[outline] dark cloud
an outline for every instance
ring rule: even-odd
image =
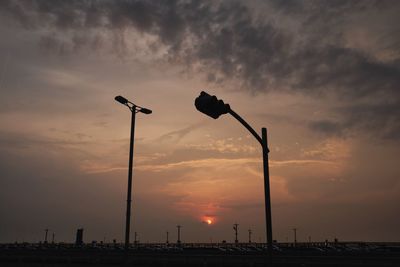
[[[309,123],[309,125],[308,125],[311,130],[318,132],[320,132],[327,135],[339,135],[342,133],[343,129],[342,125],[341,125],[338,123],[327,120],[321,120],[317,121],[314,121]]]
[[[377,133],[376,129],[379,129],[378,133],[378,137],[386,139],[393,139],[400,140],[400,108],[400,103],[397,101],[392,103],[374,104],[355,105],[347,108],[342,112],[346,114],[345,127],[348,128],[357,128],[368,133],[373,135]]]
[[[335,22],[327,23],[332,19],[337,19],[338,15],[350,15],[369,8],[375,8],[377,4],[373,1],[366,1],[351,3],[344,1],[328,1],[323,3],[312,1],[300,2],[272,1],[271,5],[279,9],[291,9],[302,13],[303,17],[299,21],[302,26],[302,33],[306,34],[303,44],[294,41],[297,37],[282,27],[278,23],[267,18],[255,18],[248,6],[236,1],[220,3],[189,1],[39,1],[3,1],[4,12],[16,18],[26,27],[44,27],[61,31],[73,30],[77,31],[70,36],[71,40],[65,40],[65,36],[47,36],[42,39],[42,43],[49,48],[53,46],[62,47],[69,43],[75,48],[88,46],[95,47],[100,41],[100,35],[91,34],[90,29],[120,29],[132,27],[140,31],[156,35],[162,43],[170,47],[171,56],[176,58],[183,57],[186,62],[200,62],[209,68],[212,75],[216,71],[225,78],[239,78],[247,88],[254,90],[269,90],[285,84],[294,89],[322,89],[327,85],[332,88],[350,87],[349,94],[363,93],[370,88],[377,90],[399,84],[399,70],[396,66],[379,63],[358,51],[342,47],[339,40],[325,47],[323,40],[331,38],[337,27],[321,34],[319,28],[325,31],[331,26],[335,26]],[[376,88],[382,80],[386,81],[383,88]],[[307,25],[311,22],[316,25],[323,21],[322,26]],[[83,29],[87,30],[83,34],[78,32]]]
[[[361,104],[351,105],[335,109],[336,114],[338,114],[342,117],[340,121],[324,120],[313,121],[308,124],[308,127],[313,131],[321,133],[330,136],[330,135],[339,136],[347,136],[355,133],[370,136],[375,138],[393,140],[400,140],[400,119],[399,103],[396,99],[393,103],[371,104]]]
[[[389,64],[385,64],[371,60],[368,56],[356,51],[344,48],[334,47],[324,47],[323,49],[317,50],[308,50],[298,54],[291,60],[295,73],[297,72],[298,81],[294,85],[304,90],[321,90],[332,89],[332,91],[336,91],[340,98],[345,99],[353,99],[383,93],[394,94],[398,96],[398,88],[400,85],[400,69],[395,65]]]
[[[399,117],[387,114],[387,100],[399,107],[400,101],[400,53],[400,38],[398,33],[399,18],[393,10],[400,10],[400,3],[390,1],[272,1],[251,7],[240,1],[143,1],[139,0],[125,1],[17,1],[1,1],[2,13],[19,21],[22,26],[29,29],[46,29],[50,34],[44,34],[40,42],[43,47],[61,54],[85,49],[92,50],[101,49],[111,34],[113,50],[121,56],[130,49],[125,39],[126,32],[130,29],[157,37],[152,49],[162,46],[168,50],[167,57],[171,62],[180,63],[205,73],[209,82],[236,81],[241,88],[254,93],[281,90],[325,97],[332,96],[348,104],[355,104],[339,127],[356,128],[364,114],[374,119],[361,124],[378,129],[384,126],[383,135],[397,139],[396,130],[388,130],[386,126],[390,124],[399,125]],[[361,28],[368,33],[365,42],[372,36],[381,36],[378,41],[379,47],[369,50],[361,45],[348,45],[352,30]],[[329,132],[341,132],[337,125],[325,121],[312,123],[310,127],[318,131]],[[255,16],[257,7],[269,11],[262,16]],[[363,99],[370,99],[370,106],[356,103]],[[380,59],[380,52],[392,55],[389,59]],[[385,32],[372,28],[381,23]]]

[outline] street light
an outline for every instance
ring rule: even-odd
[[[271,210],[270,187],[269,175],[268,154],[269,152],[267,138],[267,129],[262,127],[262,133],[261,138],[257,133],[248,123],[235,112],[231,109],[229,104],[225,104],[222,100],[218,100],[216,96],[212,96],[207,93],[202,91],[199,96],[195,100],[195,105],[198,110],[203,113],[215,119],[216,119],[221,115],[229,113],[241,123],[256,139],[262,146],[263,156],[264,185],[265,203],[266,229],[268,251],[271,256],[272,250],[272,219]]]
[[[118,102],[128,107],[132,114],[131,119],[131,123],[130,146],[129,160],[128,177],[127,201],[126,217],[125,234],[125,249],[128,250],[129,246],[130,225],[131,209],[131,194],[132,184],[133,162],[133,155],[134,139],[135,121],[135,117],[136,113],[140,112],[146,114],[151,114],[152,112],[150,109],[144,108],[136,105],[125,98],[121,96],[116,96],[115,99]]]

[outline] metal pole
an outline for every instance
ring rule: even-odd
[[[260,143],[262,147],[263,153],[263,160],[264,182],[265,206],[266,228],[266,232],[268,252],[271,256],[272,252],[272,244],[273,240],[272,233],[272,213],[271,208],[270,185],[269,172],[268,153],[269,153],[267,137],[267,129],[262,127],[262,137],[260,137],[254,129],[242,118],[235,112],[230,108],[229,113],[241,123],[256,139]]]
[[[137,237],[137,232],[134,232],[134,242],[135,246],[136,246],[138,242]]]
[[[178,247],[181,243],[180,236],[180,233],[181,225],[177,225],[178,233],[178,241],[177,239]]]
[[[250,228],[248,231],[249,235],[249,243],[251,243],[251,236],[252,232]]]
[[[272,233],[272,218],[271,205],[270,188],[270,184],[268,154],[269,153],[267,137],[267,130],[266,128],[262,128],[262,136],[263,158],[264,180],[265,205],[266,226],[267,241],[268,251],[271,256],[272,252],[272,244],[273,240]]]
[[[47,243],[48,229],[45,229],[45,238],[44,243],[47,244]]]
[[[235,232],[235,244],[238,244],[238,225],[239,224],[235,223],[233,228]]]
[[[133,161],[134,136],[135,124],[135,120],[136,110],[134,109],[130,111],[132,111],[131,124],[130,146],[129,160],[128,177],[127,201],[126,219],[125,238],[125,249],[128,250],[129,246],[130,227],[131,209],[131,197],[132,183]]]

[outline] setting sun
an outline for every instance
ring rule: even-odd
[[[216,220],[215,221],[215,217],[207,216],[203,216],[201,219],[202,222],[208,225],[210,225],[214,224]]]

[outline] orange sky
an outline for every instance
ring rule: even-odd
[[[372,16],[373,5],[366,0],[365,7],[318,7],[325,19],[320,27],[307,24],[314,11],[307,3],[292,16],[288,7],[258,2],[226,4],[228,12],[222,22],[217,20],[217,4],[208,3],[211,21],[190,20],[190,15],[201,16],[200,7],[173,7],[187,27],[175,37],[154,17],[154,25],[148,28],[132,17],[120,14],[123,25],[76,26],[79,20],[61,22],[61,16],[55,8],[42,16],[40,7],[25,5],[18,1],[25,11],[21,16],[32,23],[32,29],[17,18],[15,6],[7,4],[0,17],[0,123],[0,242],[41,241],[46,228],[55,233],[58,241],[72,241],[77,227],[85,228],[84,241],[122,239],[124,233],[130,112],[114,100],[115,95],[122,95],[139,105],[154,110],[152,115],[137,114],[133,181],[132,232],[137,231],[141,241],[164,242],[168,230],[173,241],[177,223],[182,225],[182,241],[234,241],[233,223],[239,223],[239,240],[247,241],[247,229],[252,229],[254,241],[265,241],[264,203],[261,149],[255,139],[231,116],[225,115],[214,121],[194,108],[194,100],[203,89],[221,98],[260,132],[262,126],[269,131],[272,207],[274,239],[281,241],[292,240],[292,227],[298,228],[298,240],[314,239],[398,241],[400,220],[397,204],[400,200],[398,111],[391,108],[399,103],[398,85],[398,37],[375,38],[378,31],[391,32],[399,7],[384,6]],[[239,31],[235,18],[247,24],[246,16],[232,16],[238,7],[244,7],[251,20],[252,29],[230,36],[227,32]],[[313,58],[298,47],[302,42],[320,56]],[[195,29],[209,31],[210,45]],[[260,20],[258,8],[271,16]],[[280,59],[291,60],[291,64],[281,66]],[[343,21],[337,22],[334,14],[343,14]],[[46,18],[53,12],[59,23]],[[329,61],[322,61],[326,55],[332,56]],[[269,27],[283,36],[277,37]],[[253,33],[241,41],[246,32]],[[297,30],[299,22],[305,27]],[[371,17],[376,24],[370,27]],[[270,60],[272,65],[262,65]]]

